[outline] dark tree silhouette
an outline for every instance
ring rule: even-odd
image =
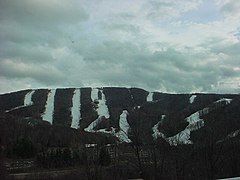
[[[15,143],[13,146],[13,155],[17,156],[18,157],[25,158],[29,158],[34,156],[35,152],[34,147],[30,139],[28,138],[19,138]]]
[[[111,160],[109,153],[106,149],[107,148],[102,147],[100,150],[99,155],[99,165],[104,166],[108,166],[110,164]]]

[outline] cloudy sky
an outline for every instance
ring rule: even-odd
[[[111,0],[0,0],[0,93],[29,88],[52,87],[116,86],[139,87],[152,91],[154,90],[168,92],[197,92],[240,93],[240,0],[123,0],[119,1]]]

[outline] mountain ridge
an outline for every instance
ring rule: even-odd
[[[167,140],[170,137],[175,137],[189,126],[190,121],[186,120],[194,114],[206,108],[210,105],[215,106],[219,105],[222,110],[234,99],[239,99],[239,94],[208,94],[202,93],[180,94],[171,94],[160,92],[149,92],[143,89],[139,88],[111,87],[105,87],[95,88],[85,87],[83,88],[67,88],[45,89],[28,89],[20,91],[2,94],[0,96],[0,109],[1,113],[14,115],[24,118],[32,118],[40,120],[44,120],[54,125],[58,125],[66,127],[70,127],[90,132],[98,132],[109,133],[116,136],[123,135],[121,128],[124,127],[127,134],[131,137],[131,130],[135,128],[138,123],[143,124],[141,128],[146,132],[147,136],[142,138],[150,139],[160,132],[165,135],[159,135]],[[127,137],[120,137],[121,140],[127,142],[132,141]],[[160,121],[162,116],[166,116],[162,123]],[[188,132],[187,135],[189,140],[192,133]],[[122,119],[124,110],[126,115],[125,119]],[[155,126],[155,132],[152,131]],[[212,110],[210,114],[214,113]],[[202,122],[207,121],[203,119]],[[208,116],[206,113],[204,116]],[[184,143],[180,141],[178,143]],[[156,128],[157,123],[158,127]]]

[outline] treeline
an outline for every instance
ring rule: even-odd
[[[11,145],[7,146],[3,153],[9,158],[31,158],[35,156],[37,152],[35,147],[30,138],[19,137],[16,141],[14,141]]]
[[[110,156],[106,148],[102,147],[98,153],[96,155],[96,152],[89,150],[92,152],[88,152],[86,148],[70,148],[66,147],[64,148],[52,148],[48,149],[45,151],[37,154],[37,159],[36,157],[37,162],[41,167],[48,168],[56,168],[74,166],[88,166],[90,160],[93,164],[97,164],[101,166],[105,166],[109,165],[111,161]]]
[[[129,178],[160,179],[214,179],[218,178],[240,176],[240,158],[238,155],[240,151],[240,143],[237,137],[227,141],[219,142],[212,141],[210,137],[206,137],[209,141],[203,144],[198,144],[171,146],[161,138],[148,144],[144,144],[136,141],[129,144],[111,144],[113,145],[98,144],[92,147],[87,147],[83,146],[77,147],[61,147],[47,148],[37,153],[30,139],[21,138],[15,142],[11,154],[13,156],[23,158],[36,157],[36,161],[39,167],[54,169],[55,168],[64,168],[73,167],[78,170],[84,175],[83,179],[108,179],[106,178],[116,176],[116,179]],[[79,173],[76,177],[80,176]]]

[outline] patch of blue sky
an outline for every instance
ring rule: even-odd
[[[221,20],[223,17],[223,16],[220,11],[220,10],[216,5],[213,0],[203,0],[203,2],[195,9],[187,12],[180,17],[179,20],[185,22],[202,23],[208,23]]]

